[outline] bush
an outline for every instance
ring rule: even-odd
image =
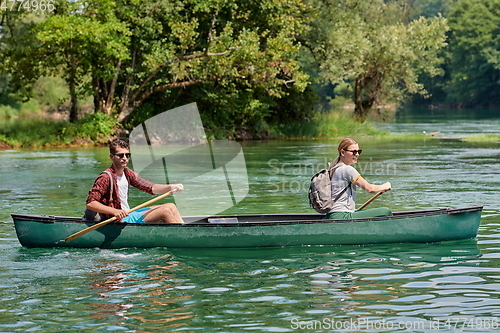
[[[115,128],[120,125],[110,116],[103,113],[95,113],[87,115],[75,124],[75,136],[79,136],[85,139],[90,139],[94,141],[99,142],[108,137],[114,134]]]
[[[9,105],[0,105],[0,118],[10,119],[19,115],[19,110]]]
[[[35,118],[17,119],[4,124],[0,129],[0,140],[16,147],[29,147],[52,146],[78,144],[82,144],[82,138],[85,143],[94,144],[99,144],[106,143],[113,134],[118,124],[112,117],[101,113],[95,113],[86,116],[75,124],[64,121],[56,121],[49,119],[39,117]]]

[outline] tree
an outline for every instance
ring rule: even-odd
[[[449,15],[450,33],[449,52],[450,56],[449,67],[450,80],[446,85],[447,98],[450,103],[470,106],[479,105],[483,106],[500,105],[500,0],[461,0]]]
[[[112,13],[115,3],[110,0],[94,0],[85,4],[60,0],[57,4],[49,5],[52,12],[48,11],[32,14],[24,10],[5,12],[2,18],[2,47],[0,52],[2,59],[2,73],[10,75],[14,88],[18,90],[24,90],[29,97],[30,92],[30,86],[43,76],[62,76],[68,84],[70,95],[70,122],[78,119],[78,97],[83,96],[88,96],[92,90],[89,80],[97,74],[102,77],[110,77],[112,73],[107,65],[103,63],[103,59],[115,61],[126,59],[127,55],[126,49],[128,32],[124,24],[116,20]]]
[[[89,73],[96,111],[108,113],[117,112],[118,121],[124,122],[142,105],[149,99],[176,89],[184,89],[191,86],[214,81],[219,85],[235,84],[250,89],[263,88],[269,95],[280,97],[286,94],[286,84],[305,89],[307,76],[303,74],[293,56],[299,50],[293,37],[304,30],[301,17],[291,15],[301,12],[301,2],[297,0],[270,0],[254,3],[213,0],[159,1],[124,1],[90,0],[78,11],[65,11],[52,17],[38,28],[38,38],[63,56],[51,65],[56,69],[63,63],[69,82],[82,81],[85,73]]]
[[[130,33],[125,24],[119,21],[114,14],[116,3],[111,0],[94,0],[84,3],[59,1],[55,14],[50,16],[47,20],[36,26],[33,30],[38,41],[41,45],[37,50],[44,68],[51,74],[63,72],[63,76],[68,83],[71,101],[70,116],[70,122],[78,119],[77,106],[78,96],[85,96],[93,92],[95,109],[110,114],[113,107],[113,100],[103,97],[98,85],[99,79],[112,82],[109,89],[114,90],[117,79],[115,67],[119,69],[120,63],[128,57],[127,48]]]
[[[331,83],[351,82],[354,93],[353,100],[355,105],[354,116],[361,120],[365,119],[372,107],[379,105],[383,101],[400,101],[410,93],[426,94],[425,88],[418,81],[419,75],[424,72],[428,73],[432,76],[439,73],[438,66],[441,60],[438,56],[438,52],[445,44],[447,25],[443,17],[422,18],[406,23],[407,8],[394,1],[375,0],[371,1],[349,0],[318,0],[317,5],[321,8],[320,15],[311,34],[307,35],[306,43],[320,64],[323,79]]]
[[[172,97],[177,103],[194,100],[177,100],[172,94],[197,86],[204,88],[204,100],[224,100],[238,98],[238,103],[228,103],[225,111],[228,118],[234,111],[249,115],[257,114],[261,120],[271,112],[269,106],[290,93],[303,91],[308,83],[308,77],[301,69],[295,58],[300,47],[295,38],[305,30],[307,18],[302,14],[304,6],[301,0],[265,0],[257,2],[220,0],[111,0],[66,1],[59,0],[46,20],[29,28],[33,39],[26,46],[9,55],[10,61],[17,64],[13,70],[25,84],[43,74],[61,73],[70,87],[72,106],[70,120],[77,119],[77,101],[80,96],[93,94],[95,112],[115,114],[120,122],[136,117],[135,112],[142,106],[155,100]],[[22,54],[34,54],[28,59],[22,60]],[[38,70],[27,74],[30,67]],[[240,109],[227,111],[237,105]],[[27,65],[19,66],[23,60]]]
[[[197,85],[225,87],[226,96],[237,93],[240,89],[252,91],[261,89],[268,95],[278,98],[286,95],[288,86],[301,90],[305,89],[308,77],[303,73],[294,57],[299,48],[295,41],[295,37],[304,30],[304,18],[300,16],[303,4],[298,0],[267,0],[258,2],[215,0],[193,0],[177,1],[163,0],[134,2],[119,13],[122,21],[126,22],[132,33],[129,49],[130,60],[121,72],[120,91],[120,100],[118,121],[124,121],[141,105],[154,95],[163,94]],[[255,95],[247,92],[248,99],[253,99]],[[247,101],[246,106],[253,104]]]
[[[26,101],[30,96],[31,86],[42,74],[42,68],[36,64],[38,57],[36,49],[39,45],[31,32],[33,28],[44,19],[35,14],[20,10],[4,10],[1,16],[0,27],[0,72],[3,80],[6,84],[2,87],[3,93],[9,95],[16,94]]]

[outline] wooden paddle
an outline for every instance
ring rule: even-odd
[[[384,191],[377,193],[363,204],[358,208],[357,207],[356,211],[361,210],[364,208],[373,201],[377,198],[382,194],[386,192]]]
[[[117,219],[116,217],[112,217],[112,218],[106,220],[98,223],[80,231],[69,236],[63,241],[68,242],[86,234],[89,232],[99,228]],[[127,214],[130,214],[132,212],[145,207],[172,194],[178,190],[173,190],[168,192],[150,200],[131,209],[127,211]]]

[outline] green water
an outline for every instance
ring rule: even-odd
[[[500,155],[500,143],[466,143],[450,138],[469,134],[482,128],[489,132],[500,128],[500,118],[458,120],[444,117],[421,120],[406,117],[405,122],[379,125],[394,132],[441,131],[445,138],[436,140],[380,142],[359,138],[363,153],[357,166],[365,178],[374,183],[391,182],[394,189],[380,197],[369,206],[387,206],[394,210],[485,205],[478,239],[434,244],[400,244],[390,245],[221,250],[126,249],[118,250],[80,249],[25,249],[17,241],[10,213],[24,213],[81,216],[87,193],[96,175],[109,165],[107,149],[73,150],[0,150],[0,332],[248,332],[409,331],[470,331],[477,332],[498,331],[500,327]],[[248,196],[229,212],[238,213],[298,213],[310,211],[306,197],[308,183],[314,168],[321,167],[335,155],[336,141],[295,140],[244,143],[243,148],[247,165],[250,188]],[[131,190],[131,205],[139,204],[152,197]],[[366,201],[372,195],[359,193],[358,204]]]

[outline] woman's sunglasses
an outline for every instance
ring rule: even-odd
[[[120,159],[126,157],[128,160],[131,156],[131,153],[121,153],[119,154],[114,154],[114,155],[119,157]]]
[[[354,155],[357,155],[355,154],[360,155],[362,152],[361,148],[360,150],[344,150],[350,152]]]

